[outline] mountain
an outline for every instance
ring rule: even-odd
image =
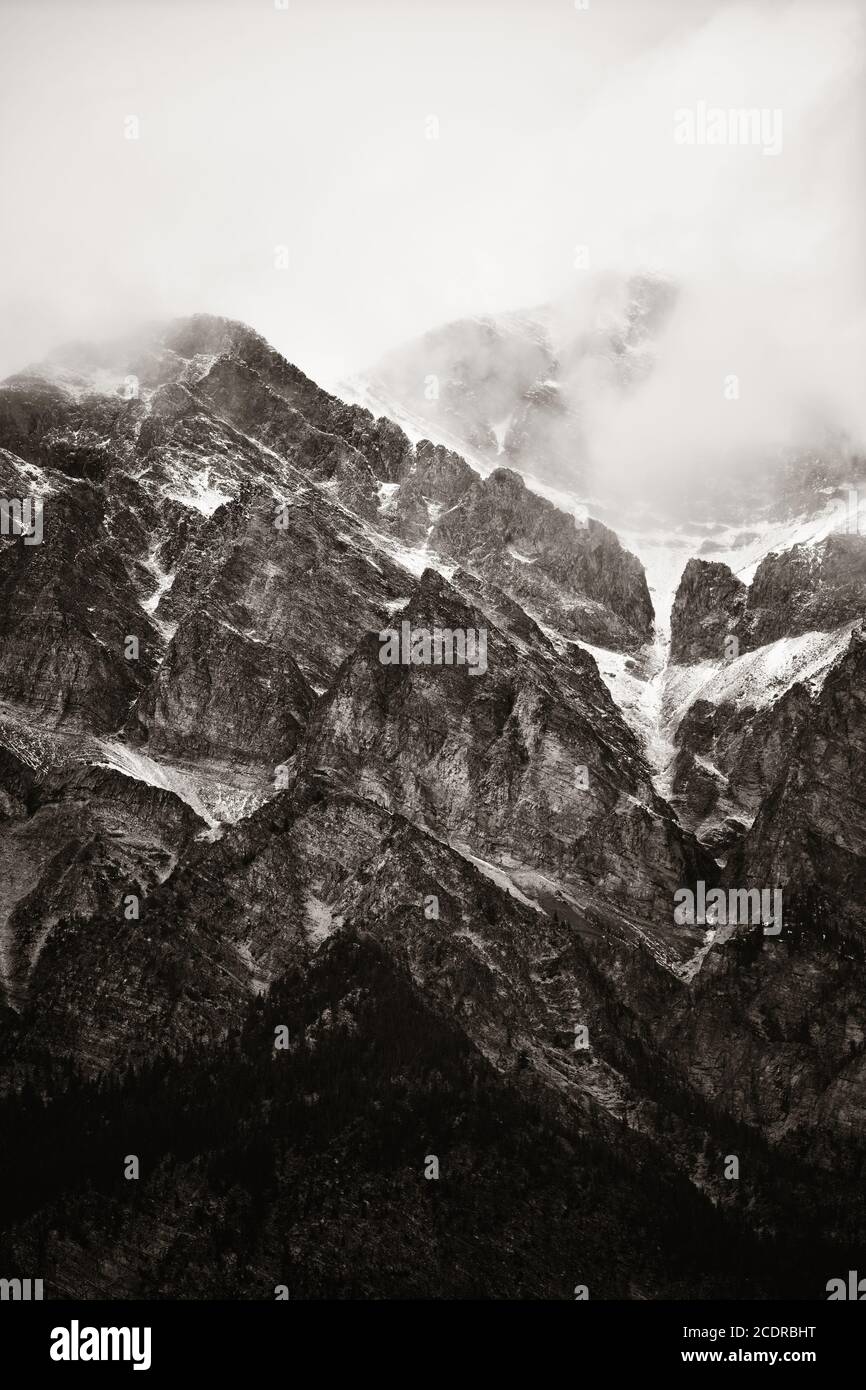
[[[8,1143],[0,1161],[0,1264],[7,1275],[39,1265],[51,1295],[270,1298],[280,1283],[300,1297],[573,1297],[576,1284],[598,1297],[816,1296],[863,1238],[864,972],[859,774],[863,541],[834,532],[826,491],[807,517],[765,513],[757,527],[618,534],[581,500],[545,495],[518,470],[520,430],[485,462],[324,391],[243,324],[199,314],[101,345],[73,344],[0,384],[0,462],[7,499],[41,498],[42,538],[13,526],[0,545],[0,1102]],[[490,359],[448,408],[480,430],[509,394],[553,368],[537,327],[512,320],[506,331],[461,337],[468,361],[486,341]],[[784,893],[783,930],[674,920],[678,892],[761,886]],[[575,347],[576,359],[611,352],[624,385],[645,367],[668,291],[639,288],[629,328]],[[139,1180],[123,1177],[127,1154],[140,1158]]]
[[[627,277],[611,275],[588,277],[587,285],[571,297],[522,312],[462,320],[445,324],[394,350],[367,371],[357,386],[375,401],[403,413],[483,459],[542,476],[547,482],[584,485],[594,492],[596,479],[591,476],[583,416],[588,398],[600,388],[626,394],[652,371],[658,340],[677,300],[677,285],[662,275],[642,273]]]
[[[785,770],[793,748],[810,720],[812,705],[862,620],[866,601],[866,539],[859,534],[830,533],[768,554],[759,562],[748,586],[723,563],[692,558],[683,572],[672,607],[669,690],[679,703],[670,785],[671,799],[685,822],[716,848],[729,849],[754,819],[766,795]]]
[[[866,465],[862,446],[829,419],[797,427],[806,435],[791,441],[786,420],[775,443],[761,442],[760,413],[752,427],[742,428],[739,378],[730,377],[723,346],[701,314],[702,288],[655,271],[603,272],[576,265],[572,286],[547,304],[442,323],[393,349],[339,386],[345,397],[393,419],[416,441],[425,437],[467,458],[484,475],[497,466],[517,470],[536,491],[560,503],[563,496],[588,504],[594,517],[631,532],[663,528],[669,540],[677,531],[701,529],[709,552],[718,532],[811,515],[831,493],[841,499],[855,486],[862,496]],[[730,411],[730,424],[716,413],[719,397]]]

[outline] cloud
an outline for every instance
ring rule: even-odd
[[[0,174],[6,210],[0,232],[0,372],[10,372],[65,338],[117,333],[138,318],[208,310],[247,320],[299,365],[329,383],[444,319],[554,300],[577,317],[585,276],[656,266],[684,287],[651,378],[622,403],[599,380],[584,407],[596,467],[627,477],[680,469],[807,432],[825,420],[862,437],[863,261],[863,51],[861,7],[853,3],[733,5],[706,0],[608,0],[581,11],[564,0],[459,3],[455,0],[293,0],[287,11],[230,0],[108,4],[103,0],[7,1],[2,9]],[[783,149],[769,158],[758,147],[677,145],[674,112],[699,104],[782,111]],[[724,399],[722,381],[732,373],[740,379],[738,402]],[[587,246],[589,270],[574,269],[577,245]],[[140,139],[124,138],[129,114],[140,120]]]
[[[682,286],[675,311],[661,337],[653,372],[626,399],[600,382],[576,382],[596,477],[674,483],[695,474],[729,470],[733,478],[784,448],[820,444],[831,431],[862,450],[866,441],[866,401],[861,382],[866,353],[863,192],[863,32],[856,8],[791,5],[783,8],[735,6],[718,13],[686,40],[663,46],[638,61],[602,95],[588,120],[583,188],[592,187],[591,209],[584,222],[591,262],[626,271],[641,263],[662,269]],[[699,102],[726,110],[739,107],[780,112],[785,136],[780,153],[767,157],[759,146],[682,146],[667,140],[676,108],[695,108]]]

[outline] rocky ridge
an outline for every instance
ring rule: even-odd
[[[527,1115],[542,1134],[607,1155],[624,1144],[623,1194],[651,1169],[692,1195],[728,1253],[746,1240],[761,1294],[780,1289],[789,1241],[797,1245],[807,1288],[819,1283],[825,1249],[859,1236],[863,1089],[859,799],[859,549],[830,542],[816,555],[770,557],[747,590],[726,567],[692,561],[674,607],[675,668],[711,664],[719,638],[739,637],[745,662],[773,643],[847,631],[845,653],[813,689],[795,681],[769,706],[692,702],[684,719],[672,799],[660,794],[645,750],[581,642],[642,660],[655,618],[642,566],[600,522],[580,527],[504,468],[481,478],[453,449],[409,440],[396,425],[328,395],[244,326],[200,315],[101,350],[79,347],[0,386],[0,447],[8,496],[45,496],[45,544],[8,536],[1,551],[0,853],[7,867],[1,935],[3,1082],[12,1110],[29,1084],[62,1116],[71,1076],[88,1106],[95,1080],[109,1075],[132,1105],[138,1073],[159,1053],[172,1104],[183,1108],[198,1052],[211,1050],[220,1094],[259,1002],[327,980],[321,1007],[363,1035],[405,971],[400,1019],[435,1018],[448,1059],[444,1084],[456,1096],[468,1085]],[[65,1236],[54,1266],[58,1289],[188,1291],[175,1260],[158,1267],[153,1211],[132,1213],[113,1266]],[[755,878],[786,891],[786,930],[778,941],[746,927],[729,936],[673,925],[673,892],[698,880],[731,887]],[[485,669],[382,662],[382,632],[406,623],[414,630],[485,631]],[[688,1280],[723,1287],[667,1230],[664,1258],[649,1255],[634,1286],[654,1298]],[[60,1191],[54,1177],[0,1236],[4,1251],[22,1261],[56,1221]],[[265,1191],[271,1233],[286,1194],[280,1173],[298,1157],[282,1144],[268,1150],[264,1188],[248,1150],[235,1157],[246,1201]],[[165,1147],[147,1201],[184,1191],[206,1156],[199,1135],[179,1166]],[[752,1178],[747,1194],[723,1179],[721,1156],[737,1145]],[[392,1132],[374,1142],[393,1155],[400,1191],[416,1158]],[[232,1200],[211,1173],[205,1202],[228,1232]],[[351,1208],[385,1198],[346,1179],[331,1195]],[[734,824],[722,839],[692,834],[723,802]],[[608,1196],[600,1228],[627,1239],[623,1204]],[[363,958],[373,1012],[359,1017],[352,972]],[[438,1083],[414,1073],[406,1083],[410,1110]],[[601,1288],[623,1289],[623,1275],[593,1255]],[[241,1266],[216,1287],[257,1296]],[[809,1192],[808,1228],[791,1235],[791,1211]],[[440,1275],[436,1296],[459,1296],[467,1285]],[[273,1111],[274,1096],[258,1094],[250,1125]],[[521,1236],[538,1250],[543,1207]],[[7,1180],[14,1185],[30,1152],[24,1139]],[[356,1286],[333,1264],[328,1277],[342,1294]],[[357,1287],[382,1294],[372,1262]],[[79,1217],[92,1232],[100,1220],[83,1197]],[[133,1276],[129,1253],[138,1239],[147,1249]],[[28,1113],[23,1133],[39,1136],[41,1119]],[[233,1230],[234,1249],[258,1249]]]

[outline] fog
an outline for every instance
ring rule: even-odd
[[[208,310],[246,320],[312,375],[330,385],[371,363],[391,347],[445,320],[553,301],[579,325],[593,277],[650,267],[675,278],[681,292],[649,378],[627,398],[581,384],[588,436],[596,463],[624,476],[637,467],[674,476],[700,458],[724,460],[835,429],[861,442],[866,435],[864,393],[863,4],[731,4],[689,0],[591,0],[584,10],[570,0],[290,1],[284,10],[269,0],[3,1],[0,11],[0,189],[0,375],[17,369],[64,339],[109,335],[139,319]],[[763,110],[774,144],[678,143],[675,130],[707,108]],[[736,399],[723,385],[736,376]]]

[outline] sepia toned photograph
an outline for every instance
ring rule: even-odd
[[[568,1303],[572,1338],[615,1303],[622,1337],[637,1304],[685,1308],[660,1360],[815,1361],[815,1308],[866,1299],[866,13],[862,0],[52,0],[0,0],[0,1326],[50,1303],[32,1365],[115,1360],[158,1373],[159,1317],[200,1302],[231,1326],[236,1306],[314,1302]]]

